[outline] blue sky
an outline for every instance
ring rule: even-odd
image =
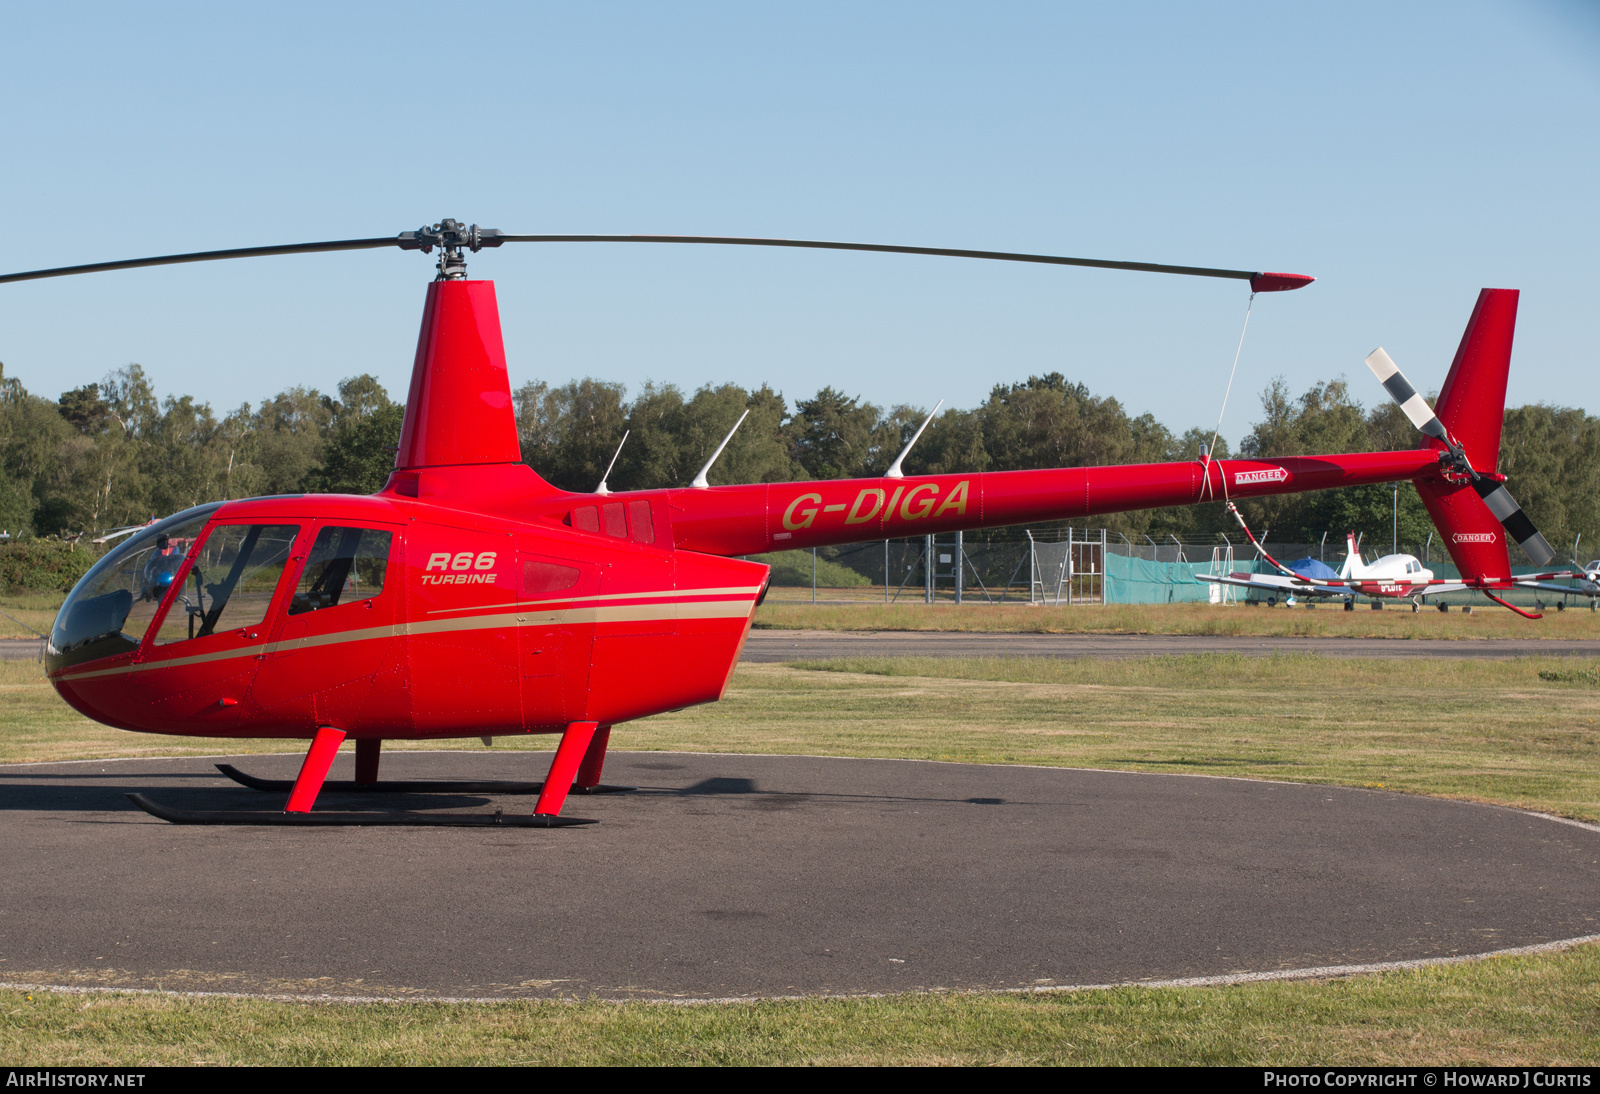
[[[623,232],[766,235],[983,248],[1313,273],[1320,281],[1302,292],[1258,296],[1223,432],[1237,440],[1273,375],[1297,389],[1344,372],[1369,404],[1381,395],[1360,362],[1380,342],[1423,389],[1439,385],[1480,286],[1524,289],[1510,399],[1598,411],[1595,259],[1600,233],[1600,19],[1589,4],[1465,2],[1414,5],[928,4],[11,5],[1,13],[0,190],[10,222],[6,271],[196,249],[389,234],[449,215],[514,232]],[[477,255],[470,273],[497,281],[514,382],[588,375],[626,382],[773,384],[793,399],[828,383],[881,404],[979,403],[993,384],[1055,369],[1179,430],[1215,422],[1247,299],[1241,283],[921,258],[713,248],[526,246]],[[221,411],[298,383],[330,390],[342,376],[369,371],[404,394],[429,262],[417,254],[383,251],[167,268],[0,286],[0,361],[32,391],[53,396],[137,360],[164,392],[192,393]]]

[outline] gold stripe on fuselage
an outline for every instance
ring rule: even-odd
[[[545,626],[688,619],[741,618],[748,615],[753,606],[753,590],[744,589],[741,599],[668,604],[634,605],[584,605],[534,611],[535,603],[522,606],[521,611],[339,631],[327,634],[244,646],[210,653],[139,662],[108,668],[76,672],[69,668],[55,674],[56,678],[77,680],[198,664],[398,636]],[[724,593],[719,590],[691,590],[679,595],[700,595]],[[588,600],[616,599],[621,597],[584,597]],[[635,596],[659,596],[668,594],[620,594]]]
[[[527,608],[542,604],[641,599],[646,598],[671,598],[725,596],[753,597],[760,592],[760,586],[742,587],[711,588],[620,593],[605,593],[574,597],[553,597],[543,601],[516,601],[499,604],[430,610],[429,615],[448,613],[486,610],[493,608]]]

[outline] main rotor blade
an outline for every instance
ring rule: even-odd
[[[1151,272],[1249,281],[1254,292],[1286,291],[1301,288],[1315,280],[1308,275],[1183,266],[1138,262],[1090,259],[1037,254],[828,241],[740,237],[651,235],[517,235],[497,233],[499,242],[559,243],[662,243],[778,247],[911,254]],[[489,245],[487,232],[484,245]]]
[[[0,283],[6,283],[71,275],[175,264],[227,259],[367,249],[402,245],[399,236],[316,242],[299,244],[196,252],[28,271],[0,276]]]
[[[595,242],[610,243],[669,243],[800,248],[910,254],[1140,271],[1249,281],[1254,292],[1288,291],[1309,285],[1315,278],[1301,274],[1235,270],[1021,253],[809,240],[700,236],[565,234],[559,235],[515,235],[473,227],[468,232],[454,222],[444,222],[445,229],[423,240],[425,229],[396,236],[196,252],[44,269],[0,275],[0,284],[78,274],[227,259],[393,247],[410,250],[429,249],[433,246],[492,248],[507,242],[557,243]]]

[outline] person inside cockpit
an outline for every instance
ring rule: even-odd
[[[156,549],[150,555],[142,568],[140,597],[142,601],[160,602],[171,588],[177,571],[184,561],[184,552],[172,544],[168,536],[160,534],[156,541]]]

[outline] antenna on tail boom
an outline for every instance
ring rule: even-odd
[[[698,489],[704,489],[709,487],[707,476],[709,471],[744,420],[748,415],[749,411],[747,408],[693,480],[691,486]]]
[[[884,477],[897,479],[905,477],[901,466],[903,461],[922,434],[931,422],[943,403],[942,398],[927,417],[885,473]]]
[[[619,444],[598,485],[593,492],[598,495],[609,495],[611,492],[607,485],[608,478],[631,431],[625,431],[624,435]]]

